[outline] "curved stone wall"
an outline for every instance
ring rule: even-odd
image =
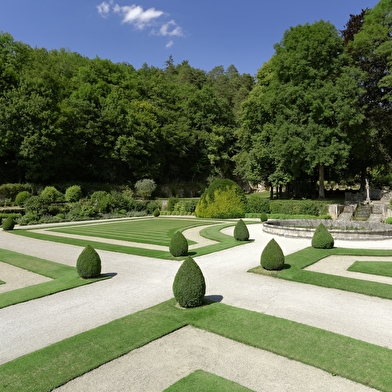
[[[375,240],[392,239],[392,225],[390,225],[374,222],[345,221],[323,220],[305,220],[269,220],[263,223],[263,230],[267,233],[286,237],[311,238],[317,226],[322,223],[327,227],[334,239],[351,240]]]

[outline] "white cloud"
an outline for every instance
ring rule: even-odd
[[[182,29],[173,19],[168,22],[159,22],[158,19],[163,16],[168,16],[168,14],[163,11],[151,8],[145,10],[140,6],[134,4],[129,6],[121,6],[112,0],[107,0],[96,6],[99,14],[104,18],[107,18],[111,12],[119,15],[122,19],[121,24],[127,23],[132,25],[137,29],[142,30],[146,27],[150,26],[154,26],[157,28],[151,30],[150,34],[153,35],[168,37],[185,37]],[[166,44],[166,48],[169,48],[174,45],[174,41],[171,38]]]
[[[120,14],[123,18],[122,23],[128,23],[133,25],[137,28],[141,30],[145,27],[152,24],[153,21],[163,15],[164,13],[163,11],[157,10],[154,8],[150,8],[144,11],[142,7],[134,5],[128,6],[119,6],[117,3],[113,8],[113,12]]]
[[[97,6],[98,12],[102,17],[107,17],[107,16],[110,11],[110,4],[106,2],[102,2],[101,4]]]
[[[160,29],[158,35],[167,36],[183,36],[183,33],[181,27],[178,26],[174,20],[172,20],[167,23],[163,24]]]

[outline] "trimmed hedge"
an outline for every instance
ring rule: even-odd
[[[271,239],[264,249],[261,255],[260,259],[260,263],[263,268],[267,270],[280,270],[284,267],[285,258],[282,250],[278,243],[273,239]]]
[[[256,194],[253,194],[247,197],[247,212],[250,213],[270,213],[270,200],[265,198],[263,198]]]
[[[169,249],[170,253],[175,257],[186,256],[188,253],[188,243],[184,235],[179,231],[177,231],[173,236],[171,239]]]
[[[190,308],[202,305],[206,289],[205,279],[201,270],[193,258],[187,257],[180,267],[175,276],[173,284],[173,294],[179,305],[184,308]]]
[[[270,202],[270,214],[278,214],[301,215],[312,215],[317,216],[324,215],[328,214],[328,204],[324,202],[315,200],[274,200]]]
[[[245,215],[247,204],[247,199],[241,187],[233,181],[226,179],[217,179],[211,183],[209,187],[205,191],[197,203],[195,211],[195,216],[203,218],[218,218],[222,219],[233,218],[243,218]]]
[[[237,223],[234,229],[234,238],[238,241],[248,241],[249,239],[249,233],[248,229],[246,225],[241,218]]]
[[[81,278],[85,279],[94,278],[98,277],[101,273],[101,260],[97,252],[88,244],[83,251],[82,251],[77,260],[76,266],[78,274]]]
[[[329,249],[333,248],[334,244],[334,240],[332,236],[327,229],[321,222],[318,227],[316,229],[313,235],[311,244],[313,248],[324,249]]]
[[[15,222],[12,216],[8,216],[2,224],[2,226],[3,230],[8,231],[13,230],[15,225]]]

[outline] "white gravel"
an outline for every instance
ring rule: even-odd
[[[208,296],[222,296],[223,303],[281,317],[325,329],[392,349],[392,315],[390,311],[390,301],[342,291],[295,283],[247,273],[248,269],[258,265],[261,251],[272,236],[262,232],[262,225],[250,225],[249,230],[254,242],[228,250],[196,258],[206,279]],[[180,263],[115,253],[100,251],[104,273],[116,274],[112,279],[9,307],[0,310],[0,335],[3,339],[0,354],[0,364],[63,339],[163,301],[172,297],[171,284]],[[306,390],[329,391],[349,391],[348,381],[325,374],[321,377],[320,370],[291,361],[285,364],[288,370],[293,369],[303,375],[304,379],[282,376],[281,362],[282,358],[259,350],[246,347],[240,350],[237,343],[211,334],[187,329],[185,333],[191,333],[195,350],[188,348],[190,341],[179,331],[131,353],[127,356],[94,370],[96,376],[109,381],[98,390],[98,383],[91,389],[88,374],[73,382],[81,384],[78,390],[126,391],[161,390],[198,367],[233,380],[256,390],[284,391]],[[82,248],[22,237],[0,231],[0,248],[9,249],[74,266]],[[286,255],[310,245],[310,240],[275,237]],[[355,243],[339,241],[336,246],[373,248],[392,248],[392,240]],[[159,347],[170,357],[177,353],[182,358],[176,362],[184,365],[186,371],[179,371],[178,367],[166,365],[169,359],[160,354]],[[255,372],[249,362],[259,364],[263,370],[262,359],[267,356],[272,370]],[[128,379],[129,367],[141,370],[141,377]],[[218,359],[225,354],[233,357],[234,361]],[[147,370],[151,365],[156,372],[163,370],[159,376]],[[281,382],[283,377],[284,381],[275,388],[271,384]],[[362,390],[362,386],[354,385],[354,390]],[[303,379],[310,388],[303,389]],[[145,353],[139,357],[139,350]],[[104,373],[107,366],[110,373]]]

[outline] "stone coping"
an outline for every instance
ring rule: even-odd
[[[263,231],[270,234],[281,236],[299,238],[312,238],[315,228],[322,222],[328,229],[334,239],[347,240],[383,240],[392,238],[392,225],[389,225],[376,222],[346,221],[342,221],[318,219],[312,220],[307,219],[287,220],[277,220],[273,219],[263,223]]]

